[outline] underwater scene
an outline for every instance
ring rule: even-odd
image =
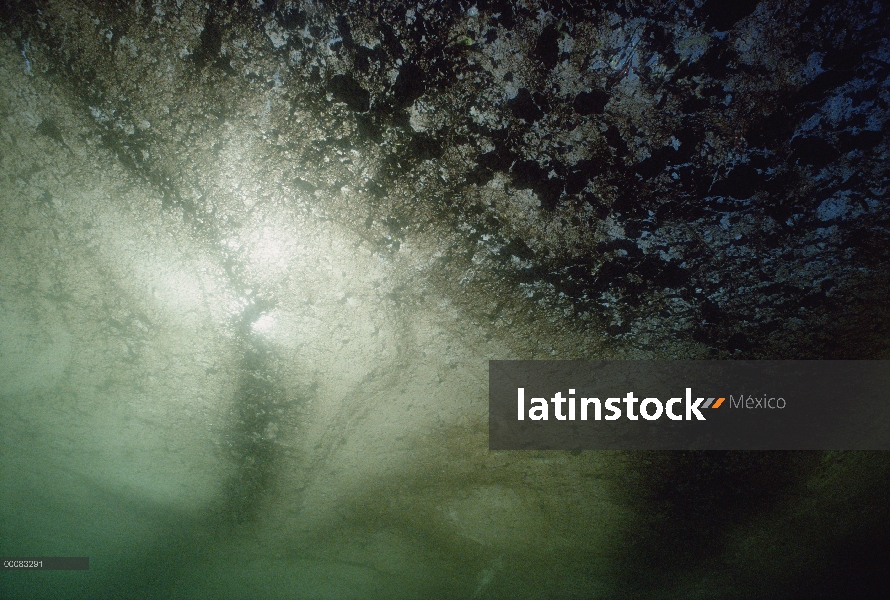
[[[1,570],[0,598],[381,599],[768,599],[890,597],[890,458],[886,452],[813,447],[802,451],[489,450],[489,360],[890,360],[890,4],[877,0],[438,1],[154,0],[0,0],[0,557],[90,557],[88,570]]]

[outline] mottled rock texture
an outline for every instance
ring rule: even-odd
[[[700,5],[662,1],[643,8],[617,4],[448,3],[425,6],[376,2],[321,6],[271,2],[74,4],[5,2],[7,29],[34,70],[67,87],[92,125],[88,134],[113,152],[134,176],[151,182],[162,195],[162,206],[200,224],[209,221],[215,190],[195,180],[198,169],[226,149],[226,129],[232,121],[250,119],[269,167],[269,194],[321,210],[353,228],[372,249],[393,254],[407,237],[433,230],[442,243],[437,273],[470,286],[497,286],[499,301],[493,310],[569,324],[574,334],[649,352],[718,357],[865,357],[885,348],[888,240],[886,145],[889,47],[880,3],[710,2]],[[38,131],[60,143],[69,134],[49,119]]]

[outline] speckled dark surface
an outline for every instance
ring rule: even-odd
[[[0,127],[8,229],[98,248],[104,214],[175,223],[178,251],[205,254],[217,280],[245,303],[239,316],[214,325],[232,345],[240,345],[230,460],[241,476],[223,509],[249,521],[262,511],[253,496],[274,496],[285,486],[283,472],[298,461],[258,433],[275,426],[285,404],[287,379],[273,365],[316,359],[301,346],[250,341],[259,318],[276,310],[339,315],[357,301],[413,326],[417,314],[459,311],[459,323],[443,327],[451,337],[428,354],[442,360],[436,386],[485,358],[890,358],[890,20],[885,2],[729,1],[341,3],[141,1],[140,2],[0,1],[3,67],[10,74]],[[300,544],[283,544],[295,556],[318,556],[341,569],[368,569],[405,587],[405,597],[864,597],[885,581],[876,574],[887,565],[887,458],[883,454],[649,455],[618,458],[602,472],[581,465],[592,456],[555,458],[560,475],[537,470],[538,458],[517,455],[508,467],[489,456],[463,460],[480,440],[461,428],[436,467],[418,468],[399,482],[384,475],[366,494],[342,500],[343,526],[305,526],[361,539],[361,550],[322,540],[317,554]],[[481,512],[516,511],[518,524],[535,503],[557,512],[560,498],[584,506],[589,477],[603,478],[635,525],[609,537],[591,521],[576,540],[548,543],[546,557]],[[297,293],[286,277],[307,256],[334,264],[345,282],[335,298],[322,289]],[[64,188],[89,161],[108,165],[110,201],[61,199]],[[396,336],[399,362],[377,368],[362,381],[412,374],[423,340],[446,339],[422,329]],[[259,267],[247,248],[260,223],[281,227],[288,267]],[[324,322],[343,341],[342,360],[359,362],[372,352],[354,340],[384,338],[385,326],[340,331]],[[374,543],[422,556],[417,580],[374,558]],[[73,314],[94,314],[45,267],[55,287],[41,296]],[[404,516],[392,505],[424,514],[440,498],[427,494],[423,478],[441,475],[442,518]],[[133,298],[107,304],[128,314],[113,327],[135,331]],[[306,240],[319,240],[331,229],[338,254],[329,260]],[[94,281],[124,277],[109,258]],[[406,488],[404,504],[385,504],[381,497]],[[325,384],[304,385],[298,395],[328,394]],[[353,417],[331,420],[346,441]],[[141,365],[141,344],[127,342],[133,363]],[[387,276],[366,275],[367,265],[384,265]],[[398,531],[402,542],[384,542],[381,531]],[[53,94],[54,105],[35,107],[41,94]],[[457,392],[441,401],[462,410]],[[581,519],[586,510],[564,509],[568,519]],[[331,442],[324,458],[348,442]]]
[[[668,343],[697,344],[699,355],[723,357],[863,357],[886,337],[886,269],[888,248],[886,143],[889,54],[883,9],[872,4],[708,2],[701,6],[662,2],[644,9],[606,3],[595,7],[448,3],[419,9],[400,4],[374,3],[327,7],[214,5],[178,53],[177,77],[164,85],[172,117],[148,130],[125,134],[144,111],[157,112],[154,95],[132,72],[150,72],[154,53],[128,53],[120,39],[164,49],[184,24],[176,15],[109,5],[98,12],[103,36],[87,41],[71,23],[29,21],[16,38],[48,46],[56,77],[68,82],[79,101],[108,115],[96,119],[94,132],[134,174],[147,178],[165,192],[164,206],[199,220],[207,208],[194,184],[165,148],[195,148],[196,138],[173,122],[188,117],[205,135],[244,115],[246,96],[269,92],[268,114],[255,115],[271,161],[286,157],[277,182],[287,190],[322,190],[322,202],[346,185],[361,196],[362,209],[342,216],[382,252],[393,252],[409,232],[435,226],[461,238],[460,249],[448,247],[443,266],[456,272],[472,261],[476,279],[488,279],[536,312],[555,312],[608,334],[611,341],[659,353]],[[265,32],[234,48],[243,29]],[[313,122],[314,132],[297,125],[298,120]],[[360,151],[360,165],[349,154]]]

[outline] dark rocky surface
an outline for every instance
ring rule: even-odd
[[[160,412],[184,427],[171,444],[176,457],[213,443],[222,450],[207,457],[208,489],[224,480],[220,494],[191,490],[192,503],[142,565],[144,578],[128,588],[122,571],[108,577],[121,588],[227,596],[188,570],[164,585],[149,582],[154,569],[171,568],[166,550],[180,543],[198,561],[176,523],[200,539],[234,537],[251,560],[262,561],[264,545],[275,549],[269,578],[298,567],[311,575],[284,578],[308,597],[352,597],[349,588],[323,582],[340,579],[371,590],[366,597],[867,597],[888,561],[887,458],[880,454],[730,454],[486,456],[473,385],[489,358],[888,358],[890,228],[888,150],[890,43],[886,4],[880,2],[722,1],[581,4],[572,2],[310,3],[233,0],[110,2],[3,0],[0,4],[4,88],[0,126],[7,302],[10,323],[65,323],[65,335],[46,325],[55,352],[69,343],[126,348],[124,359],[100,352],[54,374],[57,393],[93,394],[92,372],[133,394],[146,374],[178,373],[199,398],[232,397],[230,405],[208,399],[184,416],[174,404]],[[446,416],[431,409],[391,431],[349,401],[363,385],[372,407],[413,405],[412,396],[435,395]],[[156,366],[207,339],[194,372]],[[4,398],[50,394],[34,379],[9,376]],[[189,421],[206,417],[214,425],[204,438],[187,433]],[[211,517],[195,518],[189,510],[216,505]],[[404,448],[392,440],[402,428],[411,434]],[[226,549],[209,559],[220,573]]]
[[[24,3],[8,5],[11,38],[47,54],[42,70],[69,87],[74,100],[92,114],[92,133],[134,174],[164,191],[163,207],[201,221],[211,199],[188,174],[210,158],[205,142],[212,135],[221,151],[226,123],[251,115],[269,160],[282,161],[275,182],[292,202],[306,202],[300,192],[321,189],[319,203],[387,253],[413,231],[443,228],[442,235],[461,237],[465,248],[442,259],[453,276],[474,259],[472,280],[487,280],[524,304],[521,310],[569,321],[586,331],[607,332],[609,343],[657,352],[675,342],[700,355],[725,358],[806,357],[863,357],[886,338],[886,264],[888,247],[886,150],[888,53],[882,9],[861,2],[853,5],[707,2],[701,8],[665,2],[638,11],[607,3],[593,7],[446,3],[418,9],[408,5],[371,3],[319,9],[285,4],[213,4],[210,9],[110,4],[97,11],[96,31],[87,36],[78,21],[94,11],[72,6],[72,20]],[[340,215],[331,200],[346,185],[358,195],[363,208]],[[47,120],[39,132],[61,140],[60,129]],[[171,68],[169,81],[157,81],[162,63]],[[145,117],[154,122],[144,131],[135,125]],[[183,150],[194,160],[181,164]]]

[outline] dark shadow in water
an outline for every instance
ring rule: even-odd
[[[275,433],[281,422],[292,418],[294,410],[307,398],[293,396],[310,392],[287,392],[277,383],[274,363],[275,353],[262,338],[250,332],[250,327],[271,305],[256,302],[245,310],[237,326],[244,350],[240,364],[240,372],[228,428],[221,434],[221,446],[233,472],[223,487],[224,492],[220,501],[210,505],[202,515],[177,515],[173,518],[161,520],[161,533],[156,544],[148,548],[136,548],[137,553],[125,567],[119,567],[120,576],[101,591],[103,597],[173,597],[185,582],[194,581],[205,564],[220,560],[216,547],[234,536],[242,536],[251,530],[252,524],[259,516],[268,493],[274,488],[282,463],[282,450]]]

